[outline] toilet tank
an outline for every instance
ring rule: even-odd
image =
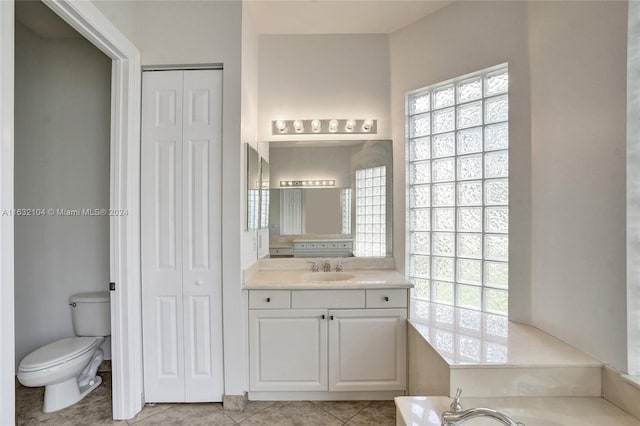
[[[72,321],[75,333],[78,336],[96,337],[101,336],[109,336],[111,332],[110,324],[110,297],[109,292],[92,292],[90,293],[82,293],[71,296],[69,300],[72,312]]]

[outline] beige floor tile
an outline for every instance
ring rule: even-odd
[[[81,401],[71,406],[53,413],[42,413],[44,398],[44,387],[32,388],[21,386],[16,388],[16,412],[18,425],[46,424],[55,425],[72,425],[117,424],[112,422],[112,413],[110,379],[105,386],[104,382]]]
[[[349,420],[369,405],[372,401],[315,401],[314,404],[336,417],[345,422]]]
[[[354,426],[368,426],[372,425],[381,426],[395,426],[396,423],[395,418],[395,405],[393,401],[374,401],[350,420],[347,423],[347,425]]]
[[[239,423],[243,426],[256,425],[262,425],[266,426],[270,425],[285,426],[311,425],[324,426],[342,425],[343,422],[315,405],[307,401],[301,402],[278,402]]]
[[[81,426],[104,425],[126,425],[127,421],[116,421],[112,420],[112,404],[110,398],[103,398],[98,400],[90,400],[86,399],[72,406],[54,413],[49,414],[40,424],[53,425],[68,425]]]
[[[267,408],[276,403],[272,401],[248,401],[245,411],[225,410],[225,414],[226,414],[236,422],[239,422],[250,417]]]
[[[112,390],[112,376],[111,372],[101,372],[97,374],[100,375],[103,381],[103,385],[111,392]]]
[[[146,404],[138,414],[132,419],[127,420],[128,424],[135,424],[140,421],[144,419],[157,414],[171,407],[176,404],[163,404],[157,403],[159,404]]]
[[[172,405],[168,408],[148,417],[134,423],[137,426],[162,425],[187,425],[191,426],[204,425],[235,425],[236,423],[228,416],[224,412],[219,404],[205,403],[200,404],[178,404]]]

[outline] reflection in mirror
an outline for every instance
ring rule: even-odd
[[[247,210],[247,230],[254,230],[258,228],[259,218],[259,209],[260,195],[259,191],[260,179],[260,164],[257,151],[247,143],[247,198],[246,202]]]
[[[269,198],[270,178],[269,163],[263,158],[260,159],[261,163],[260,172],[261,176],[260,183],[260,202],[261,206],[260,211],[260,219],[259,228],[264,229],[268,228],[269,224]]]
[[[271,181],[268,204],[269,212],[270,257],[296,257],[337,256],[378,257],[391,256],[392,168],[392,141],[324,141],[320,142],[271,142],[270,147]]]

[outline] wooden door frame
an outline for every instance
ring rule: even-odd
[[[143,399],[140,252],[140,86],[141,74],[139,50],[89,1],[60,0],[42,0],[46,5],[112,60],[111,115],[110,208],[129,211],[127,216],[111,216],[110,221],[110,279],[117,284],[111,295],[112,357],[113,377],[113,419],[129,419],[142,409]],[[15,420],[15,398],[14,273],[14,222],[12,216],[1,214],[14,208],[14,15],[14,0],[4,0],[0,2],[0,393],[0,424],[13,424]]]

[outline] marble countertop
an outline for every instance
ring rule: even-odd
[[[359,289],[392,288],[411,288],[413,285],[401,274],[393,270],[378,270],[374,269],[358,270],[346,270],[342,273],[354,275],[349,280],[333,281],[317,281],[305,279],[305,275],[311,274],[309,270],[264,270],[256,271],[243,285],[243,289],[247,290],[270,289],[300,289],[304,290],[319,289]],[[320,272],[316,274],[322,274],[325,272]]]
[[[601,426],[605,425],[628,426],[640,426],[640,421],[636,419],[602,398],[572,397],[550,397],[544,398],[536,397],[500,398],[467,398],[463,396],[461,402],[465,409],[476,407],[492,408],[501,412],[512,418],[515,422],[520,422],[527,426]],[[447,397],[396,397],[395,401],[398,412],[397,425],[424,426],[440,426],[440,416],[442,412],[449,409],[451,399]],[[475,426],[493,426],[498,424],[495,420],[487,419],[476,419],[466,422]]]

